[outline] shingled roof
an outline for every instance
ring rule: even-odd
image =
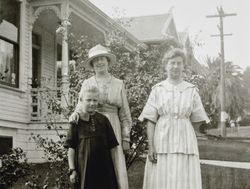
[[[135,17],[125,18],[123,20],[129,23],[125,26],[124,26],[126,30],[132,34],[137,38],[143,42],[147,43],[148,42],[160,42],[165,39],[168,35],[172,36],[178,39],[178,36],[174,22],[172,14],[163,14],[159,15],[151,15]]]

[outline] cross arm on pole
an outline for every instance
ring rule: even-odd
[[[212,37],[220,37],[222,35],[218,34],[213,34],[215,35],[209,35]],[[228,34],[223,34],[223,36],[232,36],[232,33]]]

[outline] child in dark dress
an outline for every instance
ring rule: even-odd
[[[110,150],[118,145],[119,145],[116,138],[113,130],[108,118],[101,114],[96,112],[97,104],[98,106],[99,94],[98,89],[95,87],[86,88],[83,94],[80,98],[81,104],[80,109],[80,118],[78,123],[70,123],[69,129],[65,143],[64,147],[68,148],[68,159],[70,174],[70,181],[75,184],[75,188],[80,189],[118,189],[117,181],[111,156]]]

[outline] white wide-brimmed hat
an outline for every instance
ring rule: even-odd
[[[93,70],[93,64],[92,66],[91,61],[95,58],[100,56],[104,56],[109,58],[109,66],[112,66],[116,61],[116,56],[114,54],[110,53],[109,49],[99,44],[95,46],[90,49],[88,53],[88,58],[84,64],[84,67],[89,70]]]

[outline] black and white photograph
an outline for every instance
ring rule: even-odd
[[[250,1],[245,0],[68,0],[0,0],[0,189],[250,189],[250,21]]]

